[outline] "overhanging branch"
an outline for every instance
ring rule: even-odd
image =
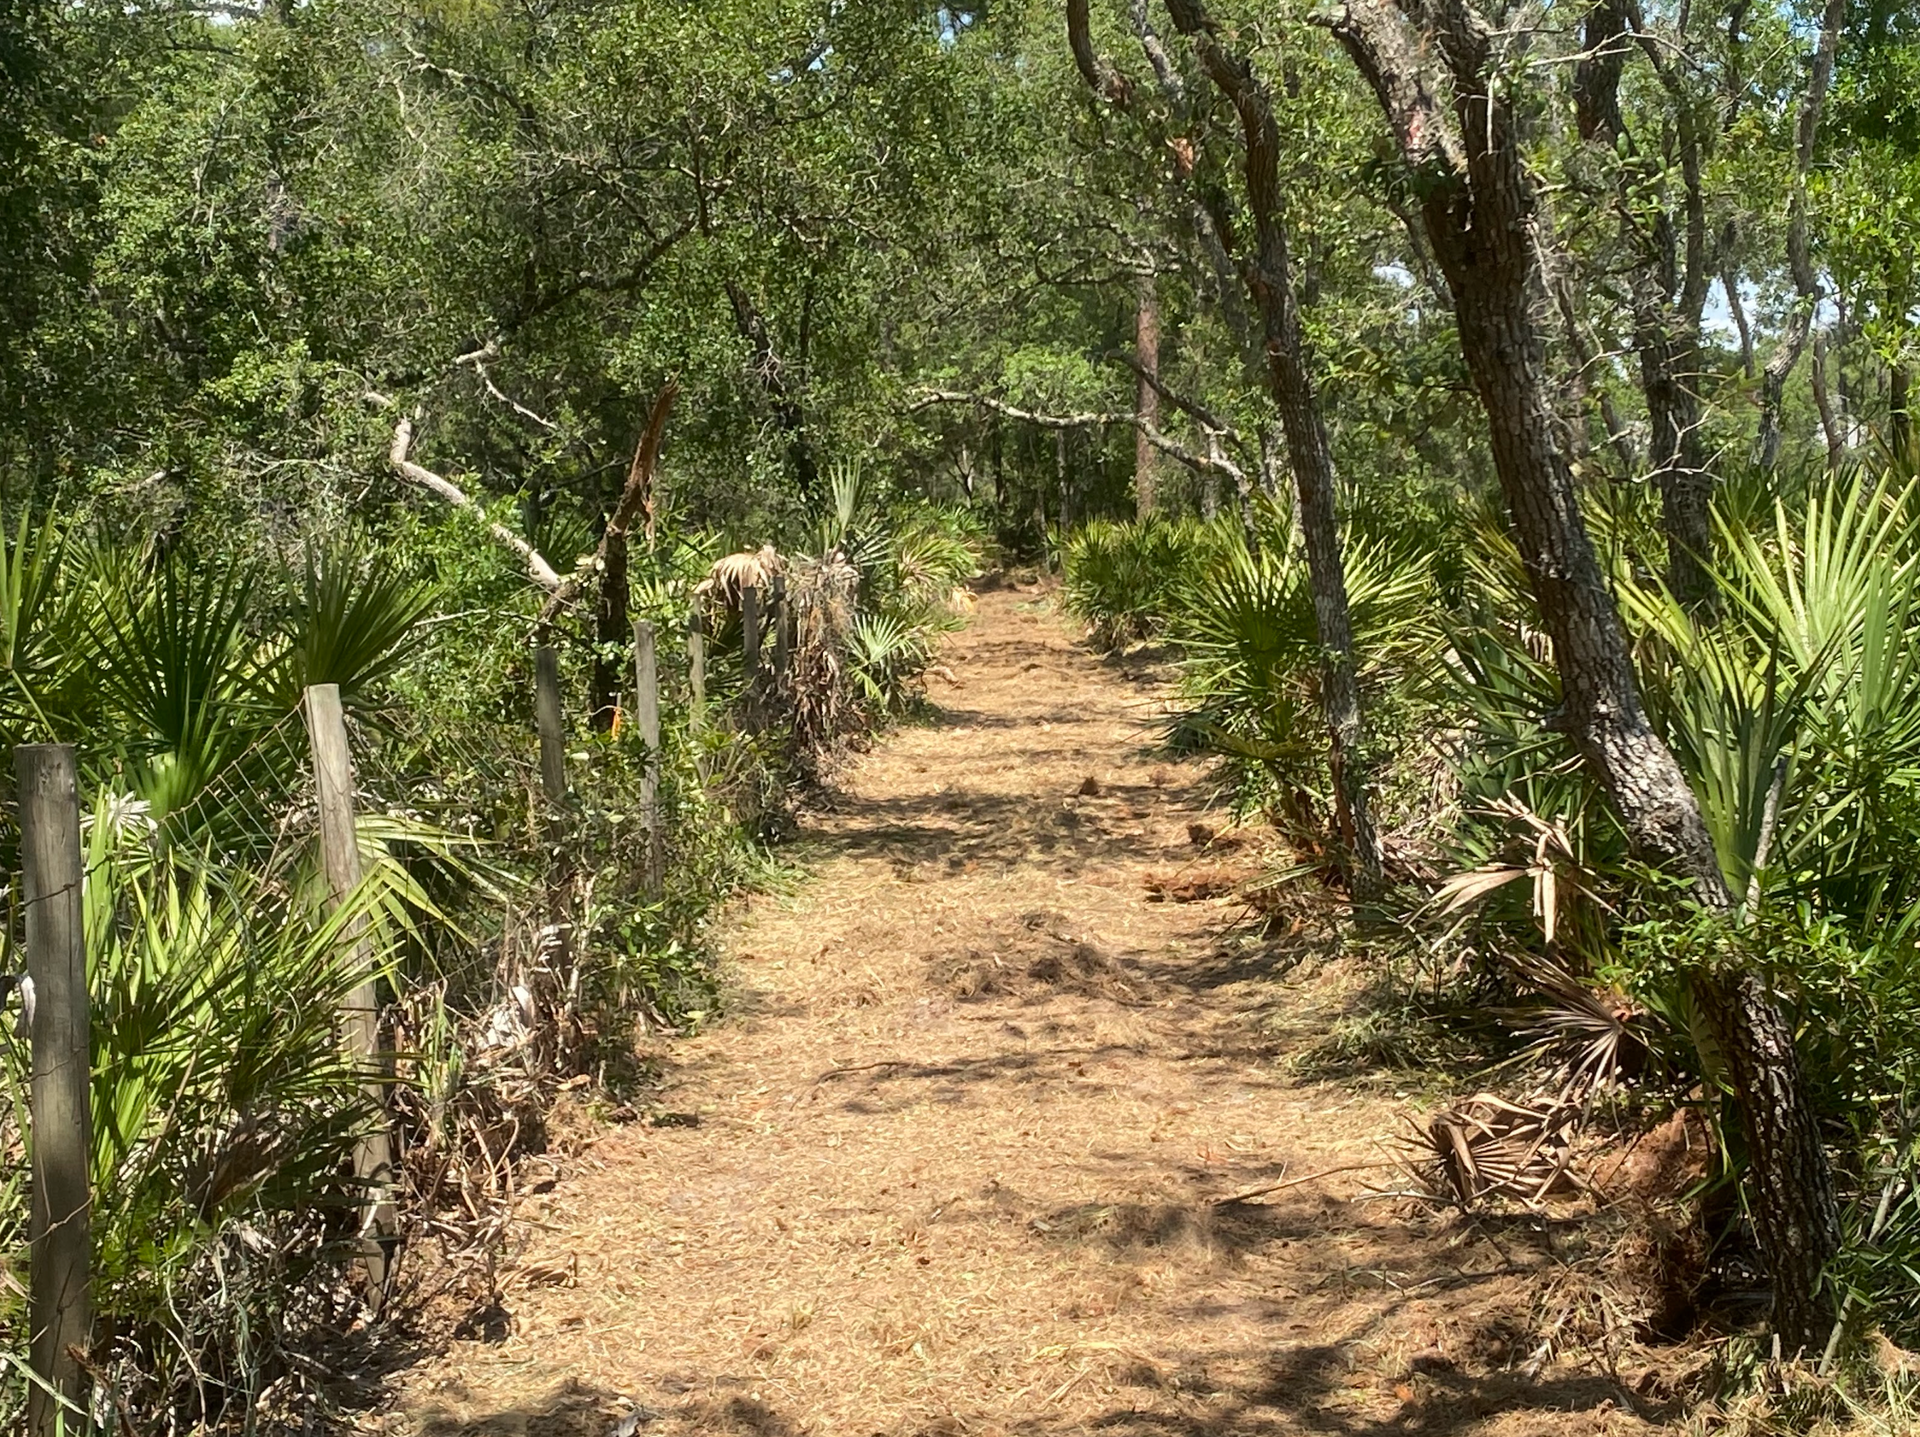
[[[396,427],[388,457],[390,466],[402,480],[433,494],[453,507],[466,510],[480,518],[493,538],[518,556],[524,564],[530,580],[551,594],[561,588],[562,580],[532,544],[511,530],[487,517],[482,506],[457,485],[412,460],[409,454],[414,437],[414,417],[401,417]]]

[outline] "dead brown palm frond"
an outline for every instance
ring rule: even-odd
[[[1556,1099],[1533,1105],[1515,1103],[1491,1094],[1480,1094],[1434,1117],[1423,1129],[1417,1129],[1417,1145],[1431,1151],[1420,1175],[1434,1192],[1466,1208],[1496,1195],[1534,1207],[1554,1193],[1579,1185],[1570,1168],[1573,1144],[1583,1111],[1580,1105]]]
[[[845,665],[846,643],[857,613],[858,572],[837,549],[818,559],[802,557],[794,560],[789,595],[794,637],[781,700],[791,717],[795,754],[812,765],[851,724],[854,700]]]
[[[1428,905],[1446,917],[1475,905],[1505,885],[1524,878],[1533,885],[1533,912],[1547,944],[1552,945],[1562,930],[1571,903],[1584,899],[1603,906],[1563,824],[1542,816],[1517,799],[1505,795],[1483,806],[1482,813],[1516,823],[1530,835],[1534,851],[1525,862],[1491,863],[1453,875],[1438,887]]]
[[[1548,1000],[1531,1015],[1526,1030],[1536,1037],[1535,1051],[1560,1050],[1566,1054],[1562,1099],[1589,1103],[1593,1096],[1608,1090],[1644,1065],[1649,1046],[1640,1025],[1648,1017],[1645,1009],[1617,988],[1595,985],[1552,957],[1530,953],[1507,954],[1507,962],[1522,980]]]

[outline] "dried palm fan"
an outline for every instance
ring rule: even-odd
[[[773,545],[767,544],[757,551],[744,551],[723,556],[714,562],[705,578],[695,585],[694,594],[701,601],[711,600],[737,612],[741,605],[741,592],[749,586],[758,589],[764,597],[770,589],[773,579],[785,571],[785,563]]]
[[[859,574],[836,548],[819,559],[794,558],[788,598],[793,624],[793,638],[783,696],[791,721],[796,756],[810,764],[843,732],[850,714],[851,699],[843,660],[849,631],[854,623]]]
[[[1578,1104],[1554,1099],[1532,1106],[1510,1102],[1491,1094],[1481,1094],[1435,1117],[1420,1134],[1420,1142],[1434,1153],[1426,1176],[1435,1193],[1467,1206],[1497,1195],[1535,1206],[1552,1193],[1578,1184],[1569,1167],[1582,1108]]]
[[[1594,1095],[1607,1091],[1623,1078],[1630,1078],[1645,1065],[1650,1051],[1642,1025],[1647,1013],[1635,1001],[1615,988],[1596,986],[1553,958],[1538,954],[1518,953],[1506,957],[1519,976],[1548,1000],[1532,1016],[1527,1030],[1536,1036],[1538,1050],[1558,1049],[1565,1055],[1558,1071],[1562,1074],[1561,1101],[1588,1103]]]

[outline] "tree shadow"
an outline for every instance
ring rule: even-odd
[[[1019,1421],[1008,1429],[1024,1437],[1037,1437],[1066,1430],[1101,1432],[1123,1437],[1296,1437],[1317,1432],[1343,1437],[1383,1437],[1415,1433],[1428,1437],[1464,1437],[1491,1416],[1535,1412],[1544,1423],[1558,1417],[1634,1408],[1634,1399],[1621,1385],[1603,1377],[1575,1375],[1536,1380],[1510,1371],[1471,1375],[1442,1365],[1410,1373],[1382,1393],[1356,1392],[1348,1353],[1337,1345],[1305,1344],[1281,1349],[1265,1359],[1259,1378],[1243,1386],[1201,1390],[1204,1402],[1158,1402],[1150,1410],[1118,1409],[1066,1423],[1044,1418]],[[1385,1397],[1395,1410],[1379,1415]]]

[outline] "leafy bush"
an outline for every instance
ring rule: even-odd
[[[1460,818],[1451,861],[1487,900],[1480,917],[1517,950],[1540,950],[1544,914],[1559,916],[1550,944],[1596,984],[1619,988],[1662,1029],[1653,1035],[1683,1082],[1705,1078],[1710,1100],[1720,1092],[1716,1052],[1696,1039],[1686,992],[1689,973],[1735,958],[1764,972],[1792,1006],[1816,1103],[1852,1136],[1839,1168],[1852,1176],[1851,1245],[1832,1278],[1908,1339],[1920,1336],[1920,1310],[1903,1253],[1920,1240],[1904,1193],[1916,1152],[1915,984],[1920,973],[1920,804],[1920,611],[1912,597],[1920,551],[1920,484],[1846,474],[1801,480],[1764,505],[1735,489],[1717,518],[1719,602],[1713,614],[1691,615],[1624,555],[1614,578],[1633,642],[1646,709],[1693,785],[1739,911],[1729,921],[1692,917],[1629,859],[1624,838],[1584,768],[1549,722],[1558,694],[1543,640],[1530,628],[1511,553],[1483,567],[1480,601],[1457,617],[1444,694],[1471,737],[1459,755]],[[1737,1124],[1719,1124],[1729,1162],[1741,1161]],[[1494,886],[1493,878],[1526,870],[1533,883]],[[1551,863],[1539,833],[1555,834]],[[1533,890],[1530,908],[1508,896]]]
[[[1189,517],[1170,519],[1154,515],[1140,521],[1094,521],[1070,535],[1064,543],[1062,600],[1068,612],[1088,626],[1095,644],[1107,648],[1164,632],[1172,618],[1187,606],[1189,586],[1222,559],[1244,549],[1244,540],[1230,520],[1207,522]]]

